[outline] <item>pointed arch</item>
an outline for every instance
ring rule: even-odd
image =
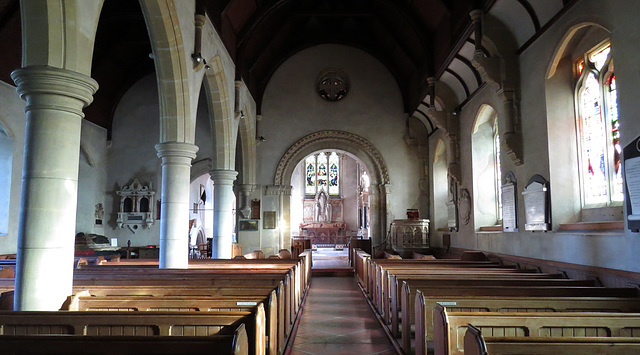
[[[240,153],[242,157],[242,166],[237,168],[240,174],[239,179],[242,184],[256,184],[256,144],[255,119],[248,114],[249,110],[244,109],[245,114],[240,117],[238,132],[238,138],[240,142],[239,148],[241,149]]]
[[[89,76],[91,72],[91,67],[94,43],[100,13],[104,0],[94,1],[73,0],[67,1],[49,1],[27,0],[21,2],[21,12],[23,43],[31,44],[23,47],[22,66],[43,65],[70,70]]]
[[[170,0],[147,0],[140,3],[147,27],[155,60],[156,72],[160,105],[160,142],[177,142],[194,143],[195,137],[195,131],[192,127],[190,109],[190,95],[188,69],[190,65],[184,53],[184,44],[175,2]]]
[[[233,117],[232,102],[221,58],[217,55],[208,61],[211,68],[205,76],[203,83],[207,99],[208,110],[210,117],[213,141],[213,155],[212,168],[218,170],[235,170],[235,137],[233,134]]]
[[[571,41],[578,32],[583,29],[587,27],[593,26],[601,29],[606,31],[610,33],[606,26],[601,24],[596,21],[587,21],[585,22],[580,22],[569,27],[569,28],[564,34],[554,51],[549,64],[546,75],[546,79],[549,79],[555,75],[556,71],[561,60],[565,55]]]

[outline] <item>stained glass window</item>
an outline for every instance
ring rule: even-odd
[[[317,158],[317,162],[318,166],[317,171],[317,180],[318,190],[324,188],[325,191],[327,191],[327,155],[324,153],[320,153]]]
[[[330,195],[339,195],[339,159],[338,155],[334,152],[332,152],[329,158],[329,191],[328,191]]]
[[[621,162],[621,157],[622,149],[620,143],[620,126],[618,118],[617,96],[615,75],[612,74],[608,80],[608,84],[606,89],[607,93],[607,98],[608,118],[611,125],[611,137],[613,148],[612,150],[613,156],[612,176],[613,184],[612,201],[623,201],[623,184]]]
[[[316,190],[316,162],[314,156],[311,156],[305,159],[305,175],[306,179],[305,188],[305,194],[315,194]]]
[[[493,129],[494,129],[494,147],[495,169],[496,182],[497,200],[497,212],[498,220],[501,221],[502,219],[502,181],[501,177],[502,175],[501,171],[500,154],[500,140],[498,132],[498,128],[497,115],[496,118]]]
[[[314,195],[322,189],[331,195],[335,196],[340,194],[340,156],[335,152],[322,152],[305,158],[305,195]]]
[[[588,53],[577,65],[577,71],[580,75],[577,91],[577,97],[579,117],[578,119],[580,152],[580,168],[584,205],[589,206],[605,205],[623,200],[622,185],[622,177],[620,165],[620,138],[618,117],[616,88],[612,62],[609,56],[610,52],[610,45],[606,44]]]

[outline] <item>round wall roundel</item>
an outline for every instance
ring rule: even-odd
[[[318,94],[324,99],[328,101],[335,102],[344,98],[347,94],[349,90],[349,83],[348,76],[343,71],[336,69],[326,69],[319,74],[316,87]]]

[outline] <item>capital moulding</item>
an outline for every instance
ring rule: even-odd
[[[157,152],[157,156],[160,158],[171,157],[177,157],[188,158],[191,160],[195,158],[198,151],[199,147],[194,144],[183,142],[164,142],[154,145]]]
[[[82,104],[79,109],[75,107],[68,107],[62,102],[54,104],[46,103],[41,105],[35,100],[28,99],[28,109],[35,106],[39,108],[62,109],[70,110],[82,116],[82,107],[86,106],[93,101],[93,95],[97,90],[99,86],[97,82],[89,76],[70,70],[46,66],[30,66],[24,68],[16,69],[11,74],[11,78],[15,81],[17,93],[25,100],[27,96],[41,94],[43,95],[50,94],[63,96],[79,100]]]
[[[209,173],[214,184],[214,185],[225,184],[225,183],[229,184],[233,184],[237,177],[238,172],[234,170],[219,170],[211,170]]]

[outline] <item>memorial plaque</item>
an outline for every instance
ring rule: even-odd
[[[636,233],[640,232],[640,137],[638,137],[625,147],[623,151],[624,161],[624,186],[627,220],[629,230]]]
[[[513,172],[510,171],[505,174],[504,183],[502,186],[502,216],[503,232],[518,232],[517,219],[517,209],[516,180]]]
[[[534,175],[530,180],[523,192],[526,218],[525,230],[538,231],[548,231],[551,227],[550,220],[550,216],[547,181],[539,175]]]

